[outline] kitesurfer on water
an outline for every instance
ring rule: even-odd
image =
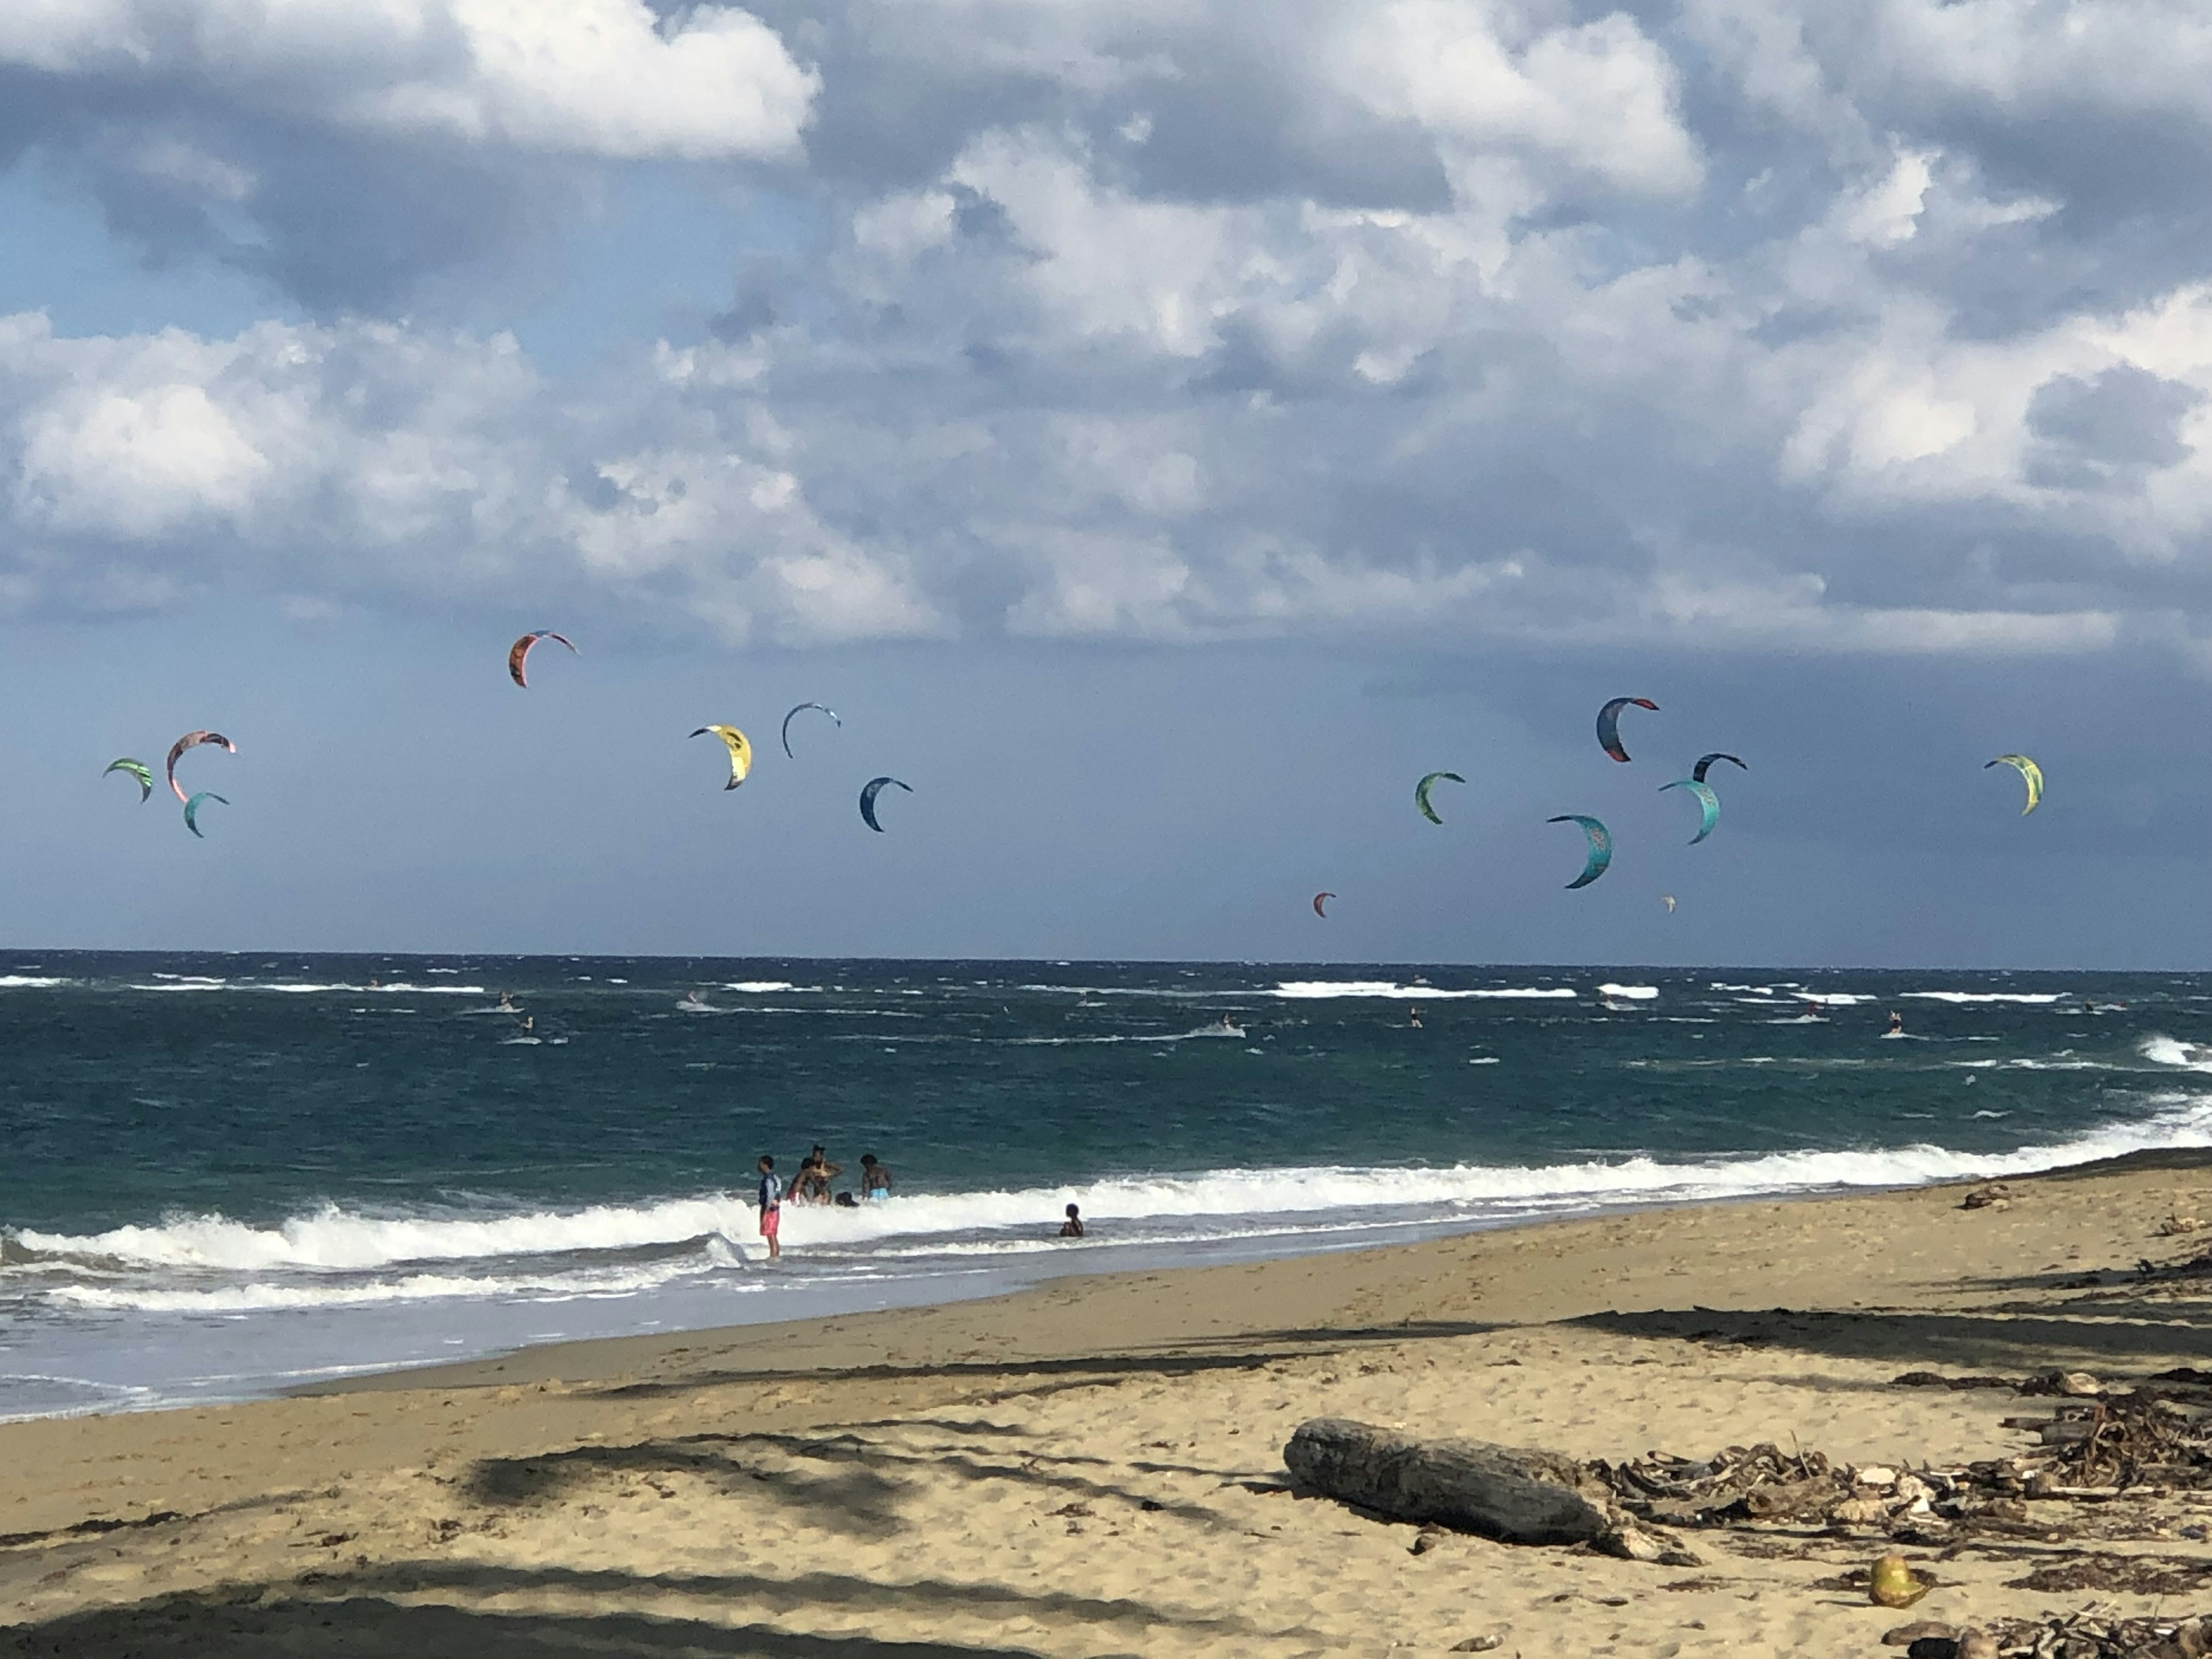
[[[774,1158],[763,1153],[757,1162],[760,1177],[757,1194],[758,1226],[761,1237],[767,1242],[769,1260],[780,1258],[780,1212],[783,1189],[781,1181],[774,1172]]]
[[[1901,1013],[1893,1011],[1888,1017],[1888,1027],[1887,1035],[1893,1037],[1902,1036],[1905,1033]]]

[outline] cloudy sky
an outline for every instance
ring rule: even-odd
[[[2207,684],[2212,653],[2212,21],[2186,0],[1691,0],[1616,7],[1560,0],[763,0],[751,9],[621,0],[20,0],[0,9],[0,680],[9,709],[8,942],[39,945],[2205,967],[2212,948]],[[240,746],[185,763],[210,805],[204,842],[99,767],[207,725]],[[1656,788],[1708,748],[1742,754],[1714,840],[1686,849],[1694,807]],[[763,751],[752,782],[725,795],[702,721],[745,726]],[[1570,811],[1614,823],[1613,872],[1576,894]],[[502,675],[506,642],[534,626],[578,640],[519,692]],[[1599,702],[1635,694],[1631,767],[1606,761],[1589,731]],[[1994,753],[2038,756],[2051,794],[2032,819]],[[1414,776],[1459,771],[1440,830],[1412,813]],[[801,698],[838,707],[785,760],[774,728]],[[878,771],[910,781],[870,835],[852,798]]]

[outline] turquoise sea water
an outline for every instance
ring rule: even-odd
[[[723,1323],[984,1292],[1052,1272],[1340,1247],[1630,1204],[2018,1171],[2153,1145],[2212,1145],[2211,981],[2201,976],[1425,968],[1415,966],[44,955],[0,963],[0,1417],[248,1394],[334,1372],[456,1357],[532,1340]],[[750,1202],[754,1157],[770,1151],[787,1175],[819,1139],[856,1187],[858,1154],[872,1151],[896,1173],[890,1203],[787,1211],[783,1262],[765,1266]],[[1064,1203],[1080,1202],[1092,1234],[1075,1247],[1054,1236]]]

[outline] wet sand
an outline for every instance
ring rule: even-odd
[[[1684,1534],[1707,1565],[1695,1571],[1451,1535],[1413,1552],[1417,1532],[1290,1489],[1280,1449],[1300,1420],[1323,1414],[1615,1460],[1768,1440],[1856,1462],[1955,1464],[2023,1450],[2014,1393],[1896,1387],[1899,1372],[2087,1372],[2119,1385],[2179,1364],[2212,1367],[2212,1279],[2141,1280],[2137,1261],[2177,1262],[2212,1249],[2212,1233],[2160,1233],[2170,1216],[2212,1218],[2212,1155],[2166,1153],[2012,1182],[2009,1204],[1961,1209],[1964,1188],[1662,1210],[1343,1255],[1059,1281],[998,1300],[786,1325],[534,1348],[501,1359],[362,1380],[286,1401],[0,1427],[0,1654],[738,1654],[826,1656],[1378,1653],[1498,1637],[1503,1655],[1881,1654],[1880,1634],[1908,1617],[1961,1622],[2102,1605],[2179,1613],[2176,1599],[2005,1589],[2006,1581],[2087,1548],[2063,1526],[1942,1559],[1940,1587],[1906,1615],[1830,1583],[1887,1546],[1819,1528]],[[2178,1492],[2118,1549],[2212,1565],[2212,1495]]]

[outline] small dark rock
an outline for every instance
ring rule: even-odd
[[[1895,1627],[1885,1632],[1881,1639],[1884,1645],[1909,1647],[1918,1641],[1930,1638],[1955,1640],[1959,1633],[1956,1628],[1944,1622],[1930,1620],[1921,1620]]]

